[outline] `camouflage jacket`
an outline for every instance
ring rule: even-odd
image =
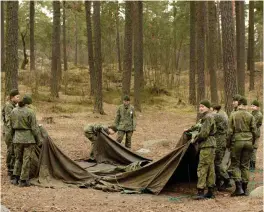
[[[257,110],[253,111],[252,110],[252,115],[254,116],[257,129],[256,136],[256,138],[259,138],[260,136],[260,128],[262,125],[263,116],[261,112]]]
[[[216,134],[221,135],[227,134],[228,128],[228,118],[227,114],[223,111],[220,111],[216,113],[213,113],[214,118],[216,126],[217,132],[216,130]]]
[[[201,148],[216,147],[216,141],[214,136],[216,132],[216,126],[214,118],[212,114],[212,113],[206,112],[201,120],[201,127],[197,135],[196,136],[196,141],[200,143],[199,146]]]
[[[95,140],[97,137],[98,133],[102,130],[106,131],[105,132],[109,131],[106,129],[108,128],[100,124],[89,124],[91,125],[86,125],[84,128],[84,133],[87,138],[91,140]]]
[[[244,109],[239,109],[239,110],[231,114],[230,118],[229,119],[228,138],[229,141],[243,141],[255,140],[256,138],[256,127],[255,120],[252,114],[251,114]]]
[[[10,116],[12,111],[16,106],[16,104],[11,101],[8,101],[5,105],[2,110],[2,118],[4,125],[3,129],[3,133],[6,133],[8,126],[10,126]]]
[[[17,107],[11,112],[10,119],[10,128],[9,126],[7,137],[10,139],[12,139],[13,143],[37,143],[37,144],[41,143],[39,127],[37,124],[36,118],[35,114],[32,109],[31,109],[26,106],[22,107]]]
[[[134,108],[132,105],[125,106],[124,104],[123,104],[118,107],[118,108],[115,120],[115,125],[119,131],[134,131],[136,127],[136,116]]]

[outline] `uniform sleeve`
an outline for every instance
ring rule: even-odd
[[[232,139],[234,132],[233,116],[233,114],[231,114],[228,122],[228,126],[227,141],[227,147],[230,147]]]
[[[34,112],[32,112],[31,114],[30,112],[31,126],[31,130],[33,135],[35,139],[37,144],[40,144],[41,143],[40,136],[39,125],[38,127],[36,117]]]
[[[257,115],[255,122],[256,122],[256,127],[259,128],[262,126],[263,116],[259,111],[258,117]]]
[[[7,143],[11,143],[13,139],[14,132],[12,124],[12,118],[13,114],[11,111],[11,114],[9,116],[9,125],[6,130],[5,138],[5,142]]]
[[[10,119],[11,113],[13,109],[12,107],[8,106],[6,106],[5,109],[5,121],[7,125],[8,128],[10,124]]]
[[[209,136],[211,130],[211,126],[213,121],[213,118],[209,117],[208,117],[206,118],[205,118],[204,122],[201,127],[200,130],[201,131],[197,134],[196,138],[197,136],[197,140],[198,142],[201,141],[206,140]]]
[[[253,136],[253,143],[254,145],[255,141],[257,138],[258,137],[257,132],[256,122],[254,116],[252,116],[250,124],[250,128]]]
[[[116,114],[115,122],[115,126],[118,128],[120,120],[121,115],[120,112],[120,107],[119,107]]]

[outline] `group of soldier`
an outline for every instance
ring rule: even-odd
[[[233,110],[228,118],[227,114],[222,110],[220,105],[213,105],[207,100],[202,100],[199,105],[199,110],[201,117],[197,124],[184,131],[187,133],[198,129],[198,134],[190,141],[199,146],[199,162],[197,170],[197,174],[198,178],[197,187],[198,192],[194,199],[198,200],[208,198],[214,198],[214,191],[216,187],[220,191],[224,191],[232,186],[230,178],[234,180],[236,189],[230,196],[237,196],[248,195],[249,169],[255,169],[256,159],[256,153],[260,136],[260,129],[263,117],[260,108],[259,102],[255,99],[251,104],[252,113],[248,112],[247,102],[246,98],[237,94],[233,98]],[[230,156],[231,162],[230,166],[226,168],[222,162],[227,148],[230,152]],[[206,186],[208,191],[205,195],[204,193]]]
[[[249,180],[249,168],[255,169],[257,148],[260,135],[260,128],[262,124],[262,115],[258,101],[254,100],[251,104],[252,113],[248,112],[247,101],[245,97],[236,94],[233,98],[233,110],[229,116],[222,110],[220,105],[213,105],[207,100],[202,100],[199,104],[199,112],[201,116],[200,120],[193,126],[184,132],[199,131],[190,142],[199,146],[199,162],[197,170],[198,181],[197,186],[198,192],[194,199],[214,198],[214,189],[217,188],[220,192],[232,186],[230,179],[235,181],[236,188],[231,196],[235,196],[248,195],[247,187]],[[20,100],[19,91],[15,89],[10,92],[9,99],[2,110],[2,114],[4,125],[4,137],[7,147],[7,154],[6,163],[8,171],[12,184],[22,186],[29,186],[30,161],[34,145],[41,145],[41,140],[35,112],[30,106],[32,104],[32,100],[30,96],[26,95]],[[117,132],[117,141],[121,143],[125,135],[125,146],[131,149],[131,139],[136,127],[136,116],[134,107],[130,104],[130,100],[129,96],[124,96],[123,100],[123,104],[118,107],[114,124],[106,127],[100,124],[91,124],[84,127],[84,134],[90,140],[92,144],[97,140],[98,133],[103,131],[109,134],[113,134]],[[231,153],[231,165],[226,169],[222,162],[227,148]],[[90,159],[95,161],[94,151],[92,146],[90,154]],[[208,191],[205,195],[204,192],[207,187]]]

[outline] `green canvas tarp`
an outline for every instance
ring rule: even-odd
[[[102,190],[114,190],[119,191],[123,189],[127,189],[139,191],[148,191],[158,195],[170,180],[181,181],[187,181],[191,179],[196,179],[197,159],[197,150],[190,142],[189,137],[184,133],[174,149],[174,150],[158,160],[150,163],[151,160],[138,155],[132,152],[111,138],[104,132],[100,133],[98,137],[98,141],[94,146],[96,160],[100,163],[93,164],[83,161],[74,161],[67,157],[53,142],[44,129],[42,129],[43,143],[35,176],[32,182],[36,185],[51,187],[62,186],[72,186],[102,188]],[[137,166],[137,170],[125,169],[133,164],[139,164],[144,167]],[[112,166],[111,169],[115,169],[116,172],[108,172],[101,169],[110,169],[107,164]],[[97,174],[104,172],[104,177]],[[98,165],[99,169],[94,168]]]

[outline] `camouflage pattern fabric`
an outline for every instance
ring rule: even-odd
[[[125,145],[127,148],[131,148],[131,140],[133,133],[133,131],[118,131],[117,136],[117,142],[121,143],[124,137],[125,136],[126,136],[125,141]]]
[[[125,106],[124,104],[119,106],[116,114],[115,123],[116,128],[117,126],[118,131],[134,131],[136,128],[136,116],[134,108],[132,105],[129,105]]]

